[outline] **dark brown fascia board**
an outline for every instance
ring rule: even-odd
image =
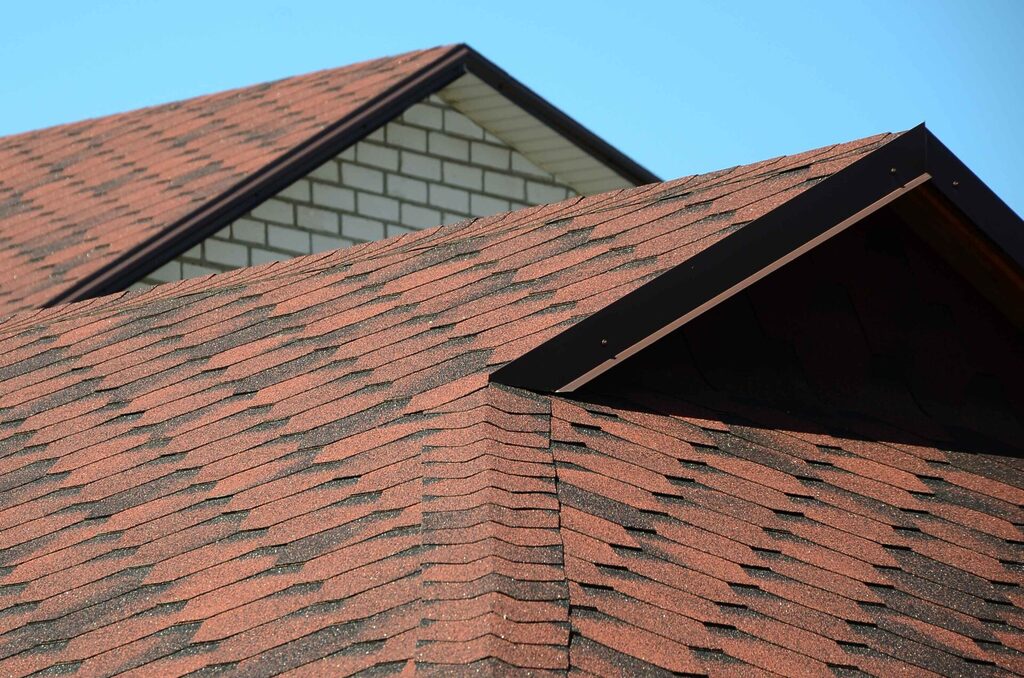
[[[45,306],[77,301],[122,290],[213,234],[399,115],[407,108],[443,88],[467,72],[472,73],[539,120],[559,133],[630,182],[637,184],[657,182],[658,178],[546,101],[467,45],[454,46],[439,58],[283,155],[168,227],[47,302]]]
[[[691,320],[896,199],[927,183],[943,194],[989,242],[1020,270],[1024,269],[1024,225],[1019,217],[964,165],[922,124],[898,137],[680,265],[668,271],[491,374],[492,382],[543,392],[571,392]]]

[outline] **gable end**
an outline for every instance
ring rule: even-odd
[[[974,225],[979,235],[1005,262],[1005,270],[1018,273],[1024,266],[1024,230],[1020,218],[921,124],[791,199],[678,266],[661,275],[493,373],[493,382],[545,392],[572,392],[678,328],[901,197],[928,185]]]

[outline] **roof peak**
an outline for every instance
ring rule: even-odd
[[[997,263],[993,276],[1010,276],[1009,288],[1024,287],[1018,279],[1024,269],[1024,229],[1019,218],[923,125],[887,139],[819,183],[816,174],[808,177],[812,185],[723,238],[721,242],[694,255],[497,371],[491,378],[501,383],[542,392],[572,392],[680,327],[889,204],[925,185],[967,218],[983,237],[971,246],[993,249],[987,256]],[[790,172],[810,169],[811,164],[790,168]]]

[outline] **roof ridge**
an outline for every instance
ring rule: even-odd
[[[597,163],[616,184],[652,183],[658,178],[465,44],[435,48],[294,77],[0,139],[0,164],[7,193],[0,200],[0,261],[12,270],[8,283],[0,292],[0,311],[28,306],[47,306],[124,289],[224,227],[416,104],[470,73]]]

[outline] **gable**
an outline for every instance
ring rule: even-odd
[[[0,313],[86,298],[126,288],[267,201],[426,97],[462,79],[469,71],[501,93],[502,106],[531,129],[553,128],[563,150],[570,148],[570,164],[547,171],[565,186],[559,172],[568,172],[583,185],[630,185],[657,180],[653,175],[533,93],[464,44],[408,54],[99,119],[0,139],[5,161],[0,166],[0,257],[12,275],[0,292]],[[241,261],[236,249],[220,247],[221,260]],[[470,105],[472,91],[462,98]]]
[[[509,211],[533,205],[558,202],[578,193],[448,103],[449,87],[412,107],[230,224],[146,276],[135,288],[351,246],[457,221]]]
[[[928,240],[942,243],[945,250],[967,242],[966,266],[989,298],[1010,295],[999,302],[1015,320],[1020,317],[1012,302],[1024,287],[1024,223],[921,124],[854,158],[846,155],[830,177],[819,174],[815,163],[791,164],[779,173],[802,189],[770,211],[743,221],[723,207],[729,202],[716,195],[683,190],[679,196],[720,214],[722,240],[709,241],[685,261],[496,372],[492,377],[500,383],[548,392],[572,392],[625,361],[653,343],[880,210],[905,198],[936,218]]]

